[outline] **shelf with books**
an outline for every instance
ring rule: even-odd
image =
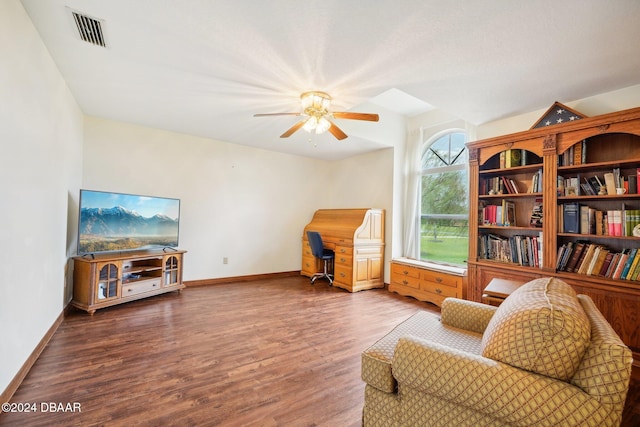
[[[511,264],[528,267],[541,268],[543,259],[542,247],[542,236],[540,232],[532,235],[516,234],[509,236],[483,232],[479,234],[479,249],[478,258],[481,260]]]
[[[612,280],[619,280],[629,282],[640,282],[640,252],[637,247],[633,247],[621,249],[616,249],[590,240],[583,240],[569,241],[559,247],[556,268],[557,272],[565,272],[589,276],[600,277]]]
[[[559,236],[565,233],[571,234],[600,236],[607,238],[630,237],[634,236],[634,229],[640,225],[640,198],[636,197],[628,198],[622,198],[607,196],[600,196],[596,198],[565,199],[558,202],[557,211],[557,232]],[[636,230],[635,238],[640,237],[640,230]]]

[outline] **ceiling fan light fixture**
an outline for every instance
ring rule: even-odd
[[[318,91],[313,91],[309,92],[306,92],[301,95],[302,114],[308,117],[308,119],[303,126],[303,129],[308,132],[315,131],[316,134],[320,134],[325,132],[331,127],[331,123],[325,116],[330,115],[329,110],[331,103],[331,98],[327,93]]]
[[[318,122],[317,118],[312,116],[307,120],[303,126],[303,129],[308,132],[310,132],[316,129]]]
[[[323,116],[318,122],[316,126],[316,134],[320,134],[326,132],[331,126],[331,122],[325,118]]]
[[[331,103],[331,97],[327,93],[318,91],[312,91],[301,94],[301,102],[303,113],[309,116],[314,116],[316,117],[328,114]]]

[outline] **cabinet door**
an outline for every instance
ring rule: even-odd
[[[368,259],[368,280],[377,280],[382,278],[382,258],[375,257]]]
[[[180,258],[175,255],[169,255],[164,257],[163,286],[165,287],[178,285],[181,281],[180,272]]]
[[[119,298],[120,294],[120,283],[121,263],[118,261],[114,262],[98,263],[96,266],[96,273],[94,301],[98,302]]]

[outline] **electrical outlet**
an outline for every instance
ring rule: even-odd
[[[223,264],[228,264],[228,257],[223,257]]]

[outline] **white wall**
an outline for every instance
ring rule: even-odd
[[[184,280],[195,280],[300,270],[302,231],[316,210],[328,206],[327,193],[324,185],[330,173],[327,162],[263,150],[192,136],[101,119],[88,117],[85,121],[83,188],[89,189],[181,198],[180,247],[186,250]],[[223,264],[223,257],[228,257],[228,264]]]
[[[5,390],[61,312],[67,300],[65,285],[67,270],[67,257],[75,251],[74,243],[67,238],[68,207],[77,196],[81,175],[82,137],[82,115],[19,0],[2,0],[0,4],[0,128],[0,180],[3,184],[0,190],[0,245],[3,249],[3,259],[0,265],[0,324],[3,328],[0,343],[0,391]]]

